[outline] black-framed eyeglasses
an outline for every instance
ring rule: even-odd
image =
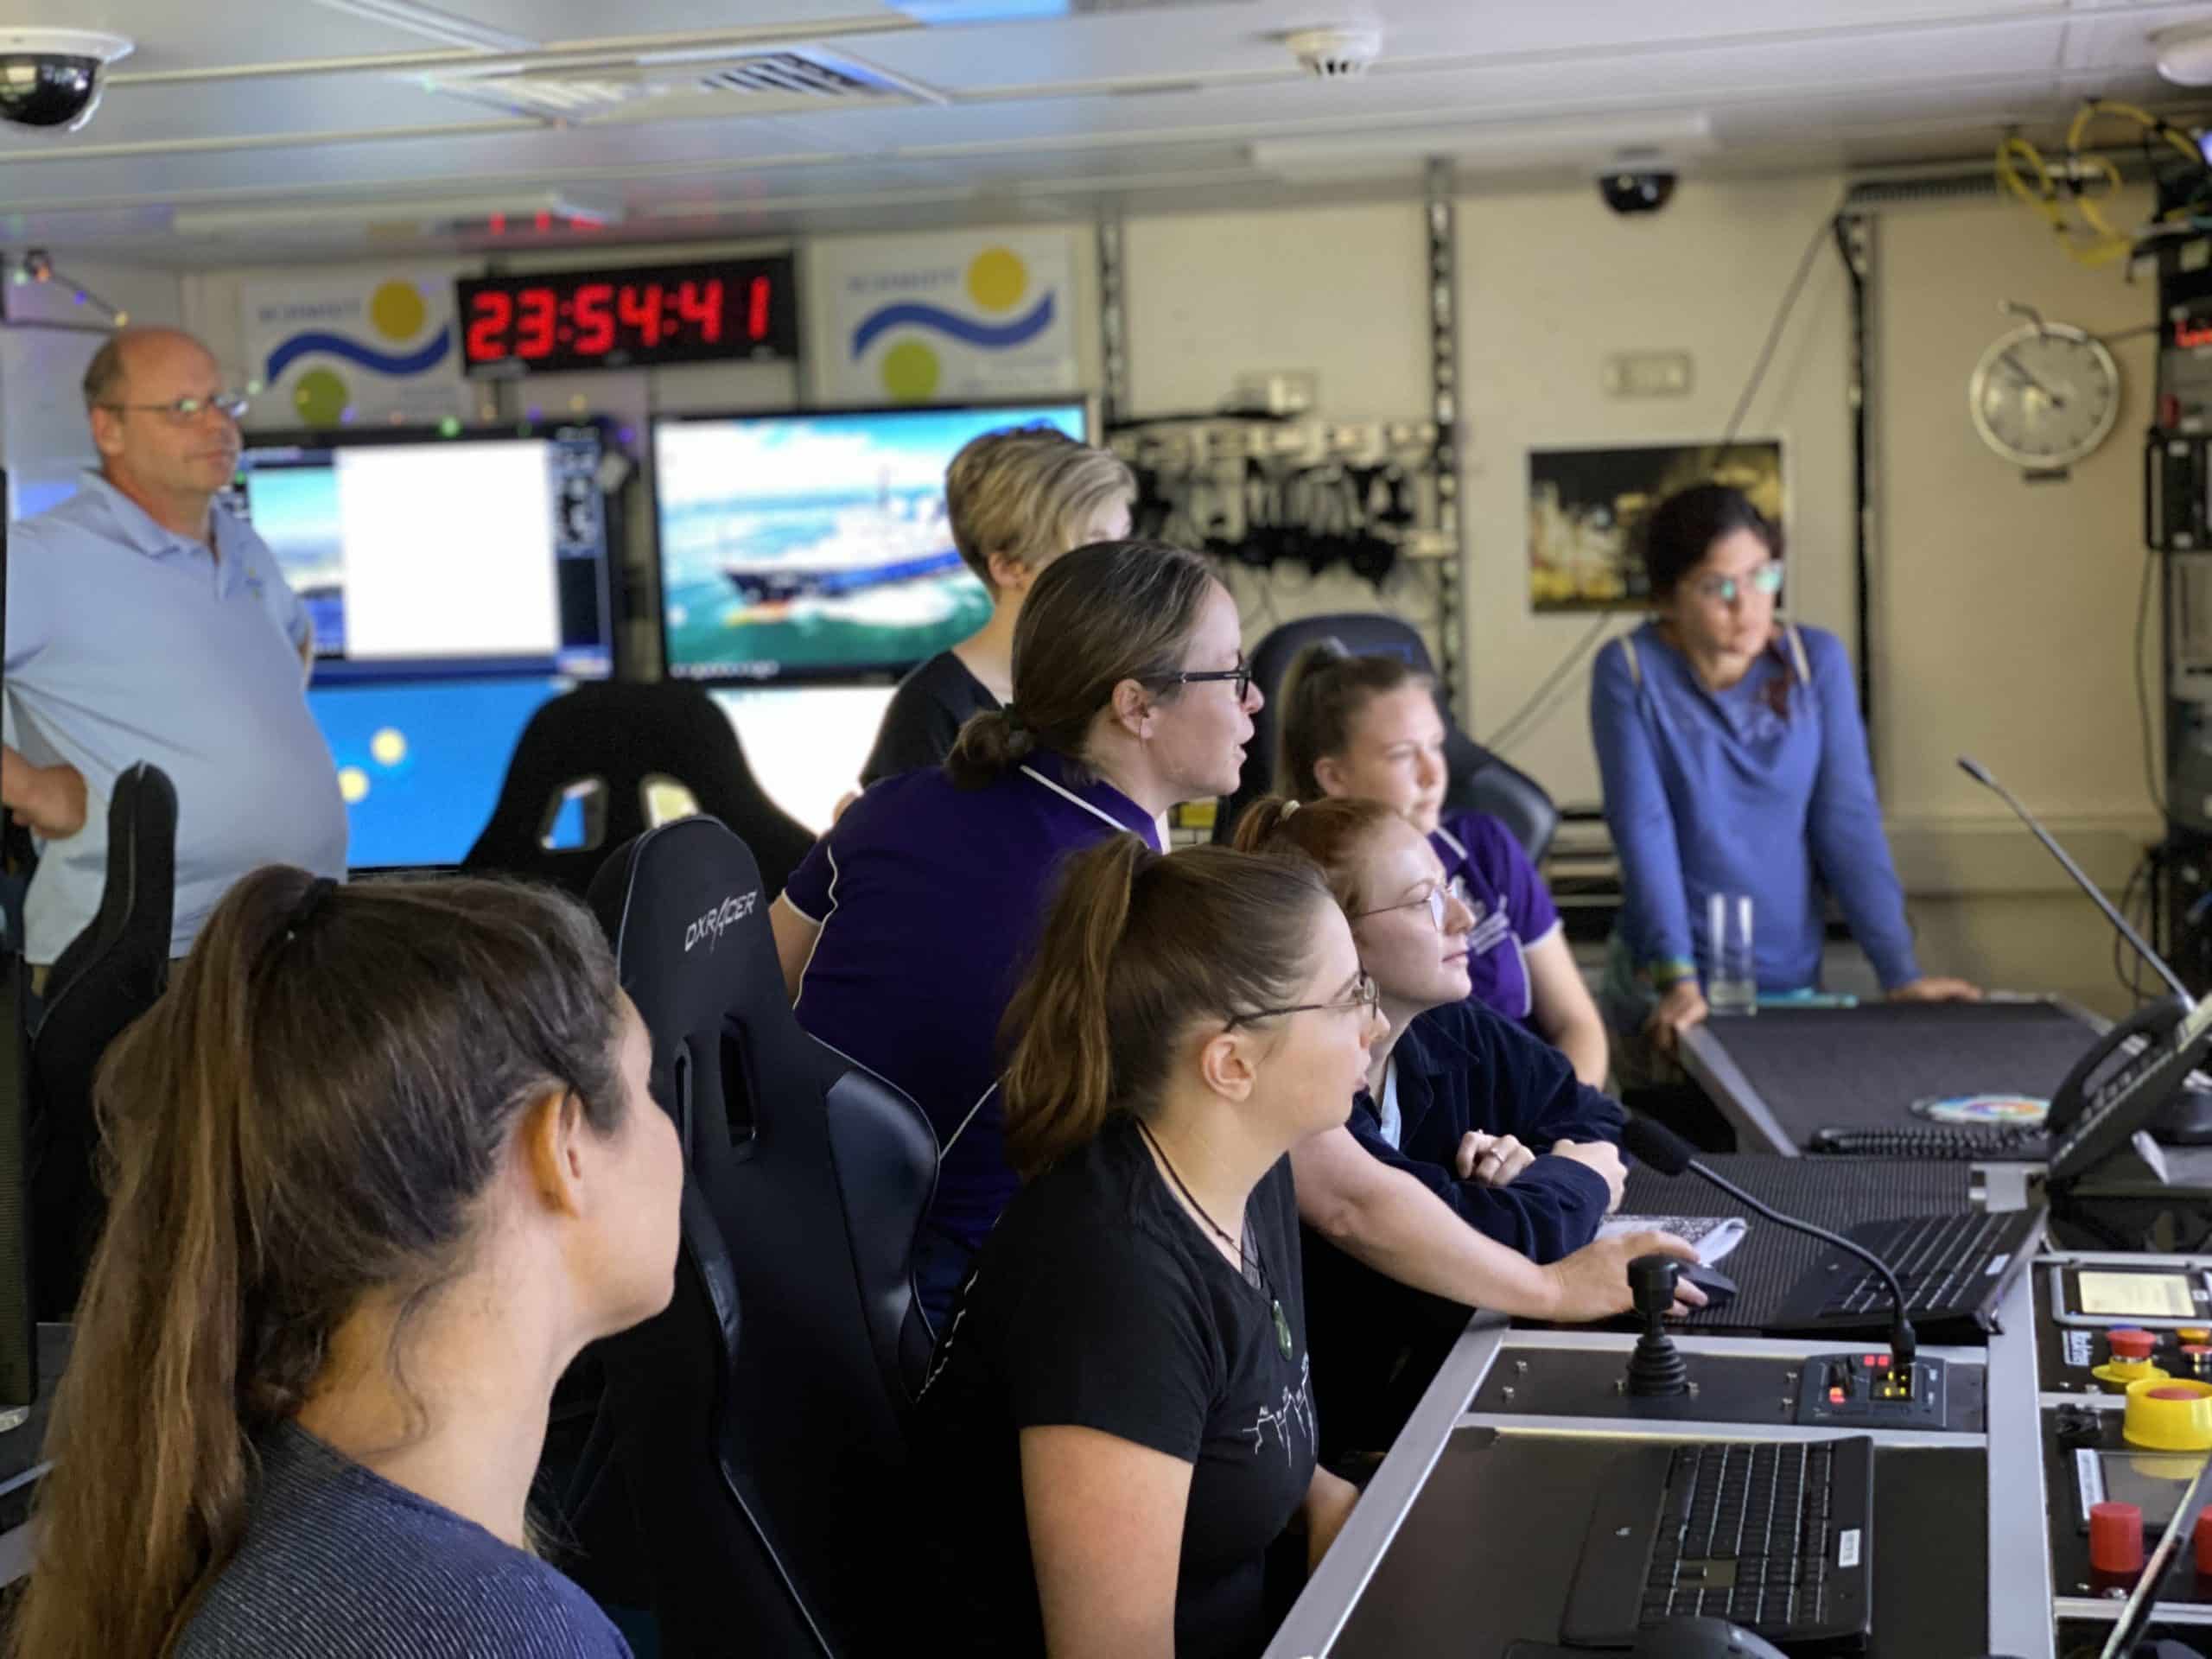
[[[1233,683],[1237,701],[1243,702],[1255,677],[1253,669],[1248,664],[1240,664],[1233,669],[1219,671],[1185,671],[1155,677],[1152,683],[1159,685],[1216,683]]]
[[[1377,907],[1350,914],[1350,919],[1359,919],[1364,917],[1401,910],[1426,907],[1435,930],[1440,934],[1444,931],[1448,914],[1447,897],[1472,911],[1472,900],[1464,878],[1455,876],[1446,885],[1433,887],[1423,897],[1395,905]]]
[[[212,408],[234,421],[241,418],[250,405],[250,395],[241,391],[224,391],[207,397],[182,397],[166,404],[136,404],[105,403],[96,406],[118,412],[132,411],[159,413],[175,425],[190,425]]]
[[[1359,1010],[1371,1019],[1379,1008],[1379,986],[1363,969],[1355,978],[1352,995],[1349,999],[1329,1002],[1294,1005],[1256,1010],[1230,1016],[1228,1024],[1230,1029],[1257,1020],[1306,1011],[1338,1012]]]

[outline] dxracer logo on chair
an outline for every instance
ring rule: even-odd
[[[702,939],[708,944],[710,952],[717,946],[723,930],[755,912],[760,893],[755,889],[739,894],[733,894],[690,924],[686,931],[683,950],[688,955]]]

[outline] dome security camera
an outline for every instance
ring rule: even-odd
[[[0,29],[0,120],[10,124],[48,130],[73,131],[85,126],[99,105],[102,70],[131,52],[134,44],[125,37],[90,30],[27,27]]]
[[[1615,213],[1625,215],[1655,213],[1665,206],[1672,197],[1678,178],[1673,171],[1614,169],[1599,175],[1597,181],[1599,193],[1606,206]]]

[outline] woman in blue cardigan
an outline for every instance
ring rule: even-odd
[[[1590,717],[1625,896],[1602,1000],[1622,1037],[1644,1036],[1662,1055],[1708,1012],[1699,979],[1711,893],[1749,894],[1753,901],[1755,973],[1762,995],[1818,988],[1827,895],[1833,894],[1892,1000],[1944,1000],[1979,995],[1968,982],[1922,974],[1882,823],[1850,662],[1842,643],[1828,632],[1788,623],[1777,614],[1783,571],[1780,533],[1739,490],[1706,484],[1675,493],[1651,512],[1643,534],[1655,615],[1599,654],[1593,675]]]

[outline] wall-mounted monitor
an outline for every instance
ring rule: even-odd
[[[541,675],[478,677],[316,681],[308,690],[309,706],[329,746],[349,821],[349,865],[355,869],[449,866],[461,861],[489,820],[520,733],[542,705],[569,689],[570,682]]]
[[[606,677],[615,667],[616,618],[602,467],[607,454],[601,428],[583,423],[454,430],[378,429],[251,435],[229,500],[271,547],[288,582],[307,603],[314,621],[318,682],[479,673]]]
[[[1088,437],[1087,404],[1072,399],[1011,405],[662,417],[652,429],[664,664],[671,677],[736,682],[785,678],[842,680],[892,677],[974,632],[990,614],[987,591],[963,563],[952,543],[943,493],[945,467],[972,438],[1005,428],[1047,423],[1080,440]]]

